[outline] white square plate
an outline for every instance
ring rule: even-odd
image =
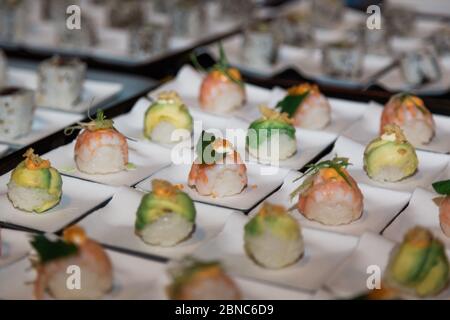
[[[372,233],[366,233],[361,237],[357,247],[348,259],[338,267],[326,283],[326,288],[338,298],[351,298],[363,293],[367,293],[367,281],[372,272],[367,271],[369,266],[374,266],[379,267],[382,275],[388,263],[390,254],[396,243]],[[432,299],[448,299],[450,295],[450,288],[448,288]],[[449,254],[449,250],[447,250],[447,257]]]
[[[410,229],[418,225],[428,228],[445,243],[446,247],[450,249],[450,238],[445,235],[440,228],[439,219],[439,207],[434,203],[433,199],[441,196],[433,192],[430,192],[421,188],[417,188],[413,193],[408,207],[403,211],[383,233],[383,236],[398,242],[402,240],[405,233]]]
[[[363,117],[342,133],[343,135],[351,139],[364,145],[368,144],[372,140],[379,135],[381,114],[383,106],[373,102],[367,106],[366,111]],[[418,149],[442,153],[450,153],[450,117],[438,115],[433,115],[436,125],[436,134],[429,144],[417,146]]]
[[[363,157],[365,146],[342,136],[337,139],[337,140],[331,153],[323,158],[323,160],[333,158],[336,154],[341,157],[348,157],[353,165],[348,167],[348,171],[358,183],[362,183],[382,188],[411,192],[418,187],[426,187],[436,180],[442,171],[446,169],[447,165],[449,164],[450,156],[443,154],[434,153],[416,150],[419,162],[418,171],[412,176],[398,182],[393,183],[385,182],[378,182],[369,178],[363,168]]]
[[[199,195],[196,190],[191,188],[187,185],[188,177],[192,165],[180,164],[174,164],[159,171],[152,176],[139,183],[136,187],[144,191],[149,191],[152,179],[164,179],[169,181],[173,184],[179,184],[183,185],[183,190],[195,201],[211,204],[233,209],[245,211],[250,209],[260,201],[262,200],[282,184],[284,178],[288,171],[281,168],[264,166],[254,163],[247,163],[248,186],[239,194],[222,198],[216,197]]]
[[[389,190],[375,187],[364,184],[358,184],[364,197],[364,210],[360,219],[349,224],[338,226],[329,226],[313,221],[307,219],[295,209],[292,215],[299,220],[302,226],[310,228],[321,229],[334,232],[358,236],[367,231],[381,232],[389,223],[407,204],[411,196],[411,193]],[[301,173],[292,171],[285,179],[283,186],[266,200],[268,202],[285,206],[286,208],[290,208],[297,204],[298,200],[298,196],[291,200],[290,194],[303,182],[304,178],[293,183],[296,178],[300,177]],[[250,215],[257,213],[259,208],[255,208]]]
[[[106,294],[103,299],[116,299],[120,300],[135,299],[149,299],[152,295],[157,279],[156,275],[160,274],[161,270],[161,265],[155,262],[108,250],[107,251],[113,265],[113,287],[112,291]],[[31,267],[30,260],[25,258],[7,267],[0,270],[0,299],[6,299],[10,300],[23,299],[27,300],[34,299],[32,282],[36,276],[36,272]],[[44,299],[54,299],[46,294]]]
[[[9,146],[4,144],[0,144],[0,156],[2,156],[5,152],[6,154],[6,152],[9,148]]]
[[[231,210],[218,207],[214,207],[200,203],[195,203],[196,211],[196,225],[194,233],[187,240],[180,243],[173,247],[166,247],[154,246],[144,243],[135,233],[135,228],[136,212],[145,193],[126,187],[121,187],[117,191],[107,206],[91,214],[81,221],[80,224],[92,238],[104,244],[115,247],[127,249],[141,253],[155,255],[170,258],[180,258],[185,255],[189,254],[194,250],[202,243],[210,239],[219,233],[223,228]]]
[[[114,82],[109,82],[85,79],[81,97],[81,101],[75,105],[70,109],[66,109],[62,110],[58,108],[52,107],[54,109],[74,113],[85,113],[89,108],[93,108],[99,104],[111,98],[117,94],[122,90],[122,84]],[[31,89],[36,90],[37,86],[37,75],[36,71],[26,69],[14,68],[10,68],[8,74],[9,80],[8,80],[11,85],[20,85]],[[48,107],[46,106],[38,106],[41,107]]]
[[[44,232],[56,232],[63,228],[109,198],[114,194],[114,189],[115,188],[70,177],[62,176],[63,184],[63,193],[61,201],[57,206],[42,214],[24,212],[13,207],[7,196],[6,185],[0,192],[0,221]],[[7,174],[9,180],[10,173]]]
[[[350,254],[357,244],[357,237],[342,235],[313,229],[303,228],[302,232],[305,244],[305,252],[303,257],[295,264],[279,270],[266,269],[258,265],[247,256],[244,249],[244,226],[249,221],[249,217],[234,212],[229,218],[223,231],[215,238],[199,248],[193,255],[199,258],[207,260],[212,259],[220,259],[231,273],[250,278],[268,282],[282,286],[310,291],[314,291],[320,288],[334,269]]]
[[[74,160],[74,151],[75,141],[71,143],[53,150],[43,156],[44,158],[49,159],[54,167],[63,174],[87,180],[115,186],[125,185],[130,186],[138,182],[147,177],[171,163],[170,156],[170,151],[154,144],[140,147],[143,144],[128,142],[129,148],[129,163],[134,167],[116,173],[91,175],[79,171]]]
[[[32,126],[30,133],[24,136],[17,138],[9,138],[0,137],[1,141],[9,144],[14,145],[22,146],[31,144],[58,131],[63,129],[68,126],[82,120],[84,116],[76,114],[71,114],[63,112],[56,111],[37,108],[35,111]]]
[[[8,265],[17,261],[27,255],[29,251],[29,247],[27,233],[19,231],[7,229],[0,229],[0,247],[1,251],[0,258],[0,268],[4,267]]]

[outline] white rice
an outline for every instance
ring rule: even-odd
[[[304,251],[304,245],[303,240],[300,236],[297,240],[286,240],[276,237],[269,231],[265,231],[261,235],[255,236],[245,236],[245,248],[248,254],[259,264],[267,268],[274,269],[282,268],[291,264],[298,260],[302,255]]]
[[[8,192],[7,194],[14,207],[26,211],[31,212],[43,206],[47,202],[55,200],[55,196],[51,195],[44,189],[23,187],[18,185],[13,181],[8,182]]]
[[[80,285],[80,289],[69,289],[67,285],[68,274],[64,272],[57,272],[52,274],[48,283],[48,291],[55,299],[98,299],[103,297],[105,293],[111,289],[112,285],[110,277],[93,271],[86,267],[79,266],[81,270]],[[62,269],[66,270],[67,268]]]
[[[258,148],[252,148],[249,146],[248,150],[251,155],[256,158],[262,163],[269,164],[276,164],[280,160],[284,160],[290,157],[296,153],[297,149],[297,145],[296,140],[292,138],[285,134],[277,135],[271,135],[269,139],[259,144]]]
[[[322,197],[318,193],[316,198],[308,203],[307,210],[304,214],[306,218],[319,222],[326,225],[337,225],[348,224],[360,218],[363,210],[358,210],[358,207],[354,205],[355,199],[351,193],[345,193],[341,190],[337,190],[331,199],[328,194]]]
[[[104,145],[97,148],[92,153],[87,147],[78,149],[80,150],[75,157],[75,161],[79,170],[85,173],[90,174],[105,174],[117,172],[124,170],[127,164],[124,161],[124,157],[120,145],[116,145],[108,144],[109,145]]]
[[[382,168],[376,173],[371,176],[372,179],[377,181],[384,182],[394,182],[399,181],[405,178],[407,178],[406,177],[401,167],[393,165],[387,165]]]
[[[328,107],[320,105],[309,108],[308,111],[303,113],[302,116],[301,127],[308,129],[316,130],[324,128],[331,120],[330,111]]]
[[[198,192],[203,195],[213,195],[217,197],[223,197],[235,195],[240,193],[246,185],[242,182],[242,178],[239,174],[239,165],[233,164],[226,165],[220,164],[216,164],[214,167],[206,171],[206,174],[208,178],[208,181],[206,185],[201,184],[197,184],[196,187]]]
[[[175,126],[169,122],[165,121],[160,121],[153,129],[151,133],[151,140],[157,142],[167,144],[178,142],[179,141],[172,141],[172,134],[174,130],[177,130]]]
[[[239,108],[243,105],[245,100],[245,96],[242,91],[237,84],[233,83],[221,83],[221,84],[213,88],[211,94],[211,101],[207,107],[211,112],[223,114],[234,110],[235,109]]]
[[[166,214],[156,221],[145,226],[143,230],[139,231],[139,234],[143,240],[145,242],[152,245],[157,245],[165,247],[173,246],[185,239],[191,234],[194,228],[194,224],[178,214],[172,212]]]
[[[430,142],[434,135],[434,131],[432,127],[422,120],[410,120],[405,122],[402,128],[409,142],[416,146],[420,146],[422,144],[426,144]]]

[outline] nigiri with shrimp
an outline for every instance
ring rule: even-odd
[[[154,179],[152,182],[152,191],[143,197],[137,210],[135,226],[136,233],[145,243],[167,247],[172,246],[188,238],[192,234],[195,225],[196,211],[193,201],[187,194],[167,181]]]
[[[360,218],[363,212],[363,195],[356,182],[351,176],[346,169],[350,164],[348,158],[335,157],[331,160],[326,160],[310,166],[302,177],[305,177],[302,184],[291,194],[292,198],[298,195],[297,210],[306,218],[321,223],[321,224],[334,226],[348,224]]]
[[[440,181],[433,183],[434,190],[442,196],[439,200],[439,219],[441,228],[444,234],[448,237],[450,237],[450,180],[446,180],[444,181]]]
[[[304,244],[300,224],[295,218],[291,216],[283,206],[275,205],[266,202],[262,206],[258,213],[250,219],[244,228],[244,248],[248,256],[261,266],[271,269],[277,269],[285,267],[292,264],[301,258],[304,252]]]
[[[247,169],[239,154],[231,143],[227,140],[215,137],[213,134],[203,131],[196,147],[197,156],[191,167],[188,179],[188,184],[191,188],[195,188],[200,195],[219,197],[224,197],[239,194],[247,185],[248,180],[247,175]]]
[[[52,297],[56,299],[97,299],[102,297],[112,289],[113,283],[113,270],[111,261],[103,247],[96,242],[88,238],[83,229],[77,226],[73,226],[64,230],[62,238],[51,239],[44,235],[37,235],[32,239],[31,244],[36,253],[36,259],[32,259],[33,265],[37,274],[34,284],[34,295],[36,299],[44,299],[47,292]],[[81,275],[79,288],[74,289],[67,286],[68,271],[72,266],[77,266]]]
[[[260,106],[260,112],[262,113],[262,117],[250,124],[247,136],[247,148],[250,154],[255,157],[262,163],[272,163],[289,158],[295,154],[297,150],[296,131],[291,120],[286,113],[280,113],[273,109],[264,106]]]
[[[178,94],[172,90],[167,92],[161,92],[145,113],[144,120],[144,134],[146,138],[156,142],[168,144],[178,142],[183,139],[189,138],[193,129],[193,120],[186,105],[183,102]],[[175,130],[185,130],[185,132],[180,131],[180,135],[175,137],[173,134]]]
[[[10,179],[7,185],[7,194],[8,198],[12,203],[14,207],[27,212],[43,213],[58,205],[62,196],[62,188],[63,182],[60,174],[56,169],[52,167],[49,160],[45,160],[35,154],[31,147],[24,155],[25,159],[12,171]]]
[[[396,124],[402,129],[408,141],[415,145],[427,144],[432,140],[435,134],[435,124],[432,113],[428,110],[423,101],[423,100],[416,96],[408,93],[401,93],[392,96],[385,106],[382,113],[380,125],[380,132],[382,135],[385,131],[385,126],[391,124]]]
[[[282,112],[287,113],[289,117],[293,119],[293,124],[298,127],[317,130],[325,127],[331,122],[331,107],[327,99],[320,91],[317,85],[306,83],[302,83],[302,84],[289,88],[285,97],[277,103],[276,108]]]
[[[80,128],[84,130],[77,136],[74,152],[74,157],[77,168],[83,173],[92,174],[108,174],[118,172],[125,170],[128,163],[128,145],[126,137],[115,129],[113,120],[105,118],[102,110],[98,110],[96,118],[89,122],[85,123],[80,123],[74,127],[67,128],[65,133],[70,133],[73,129]]]
[[[240,108],[244,105],[246,98],[245,86],[240,73],[239,70],[230,67],[228,63],[222,46],[220,46],[220,55],[219,62],[213,66],[204,78],[201,85],[199,96],[200,105],[203,110],[214,113],[225,114]]]

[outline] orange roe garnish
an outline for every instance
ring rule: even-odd
[[[301,95],[307,92],[316,93],[320,92],[319,91],[318,86],[314,84],[306,83],[302,83],[302,84],[295,86],[292,87],[288,89],[288,95]]]
[[[87,239],[87,237],[85,232],[82,227],[76,226],[71,226],[63,231],[63,239],[67,242],[69,242],[78,245],[82,245]]]
[[[259,213],[258,214],[262,216],[268,216],[272,215],[273,216],[284,215],[286,212],[286,210],[284,206],[278,205],[274,205],[267,202],[265,202],[259,211]]]
[[[51,165],[49,160],[44,160],[34,153],[34,150],[30,147],[23,156],[26,157],[25,161],[25,165],[27,169],[34,170],[50,168]]]
[[[167,181],[159,179],[154,179],[152,182],[152,192],[158,196],[163,197],[170,197],[176,194],[179,190],[179,188],[178,188]]]

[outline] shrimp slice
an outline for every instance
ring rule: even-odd
[[[440,225],[443,232],[447,237],[450,237],[450,196],[449,194],[440,204],[440,212],[439,217],[440,221]]]

